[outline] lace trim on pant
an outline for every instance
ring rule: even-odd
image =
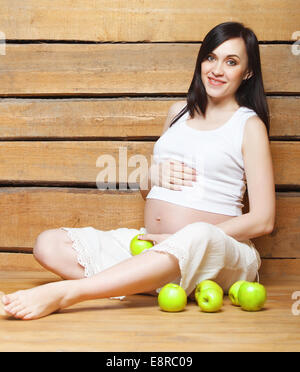
[[[91,257],[90,257],[88,248],[84,246],[84,245],[80,240],[74,229],[69,228],[61,227],[61,229],[66,231],[68,235],[68,236],[72,241],[72,248],[76,251],[77,255],[77,260],[80,265],[84,268],[84,276],[86,277],[90,277],[95,274],[94,273]]]

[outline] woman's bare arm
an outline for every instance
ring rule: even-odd
[[[269,141],[265,125],[257,116],[250,117],[245,126],[244,138],[242,148],[249,200],[249,212],[241,216],[236,217],[217,225],[220,228],[228,235],[240,241],[249,239],[271,233],[274,227],[275,219],[275,187],[272,160]]]

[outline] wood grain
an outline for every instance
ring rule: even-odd
[[[63,2],[56,0],[29,0],[21,3],[15,0],[2,0],[0,18],[1,30],[5,31],[7,39],[69,40],[100,41],[202,41],[208,31],[221,22],[230,21],[244,22],[246,26],[253,29],[259,40],[291,40],[293,32],[299,29],[299,2],[292,0],[264,0],[263,4],[258,0],[241,0],[237,2],[233,0],[215,0],[207,6],[207,2],[196,0],[156,0],[154,6],[151,0],[113,0],[100,0],[89,2],[82,0],[75,0]]]
[[[49,44],[6,44],[6,55],[1,56],[1,76],[0,95],[7,96],[83,95],[162,94],[186,94],[191,82],[200,45],[180,43],[176,44]],[[294,93],[299,92],[299,76],[298,72],[299,58],[291,52],[291,45],[279,44],[266,45],[262,44],[260,49],[264,86],[266,93]]]
[[[165,98],[150,99],[140,98],[80,99],[20,99],[8,98],[0,99],[0,139],[54,139],[99,139],[104,138],[141,139],[152,137],[159,137],[169,109],[173,103],[184,100],[184,97],[175,99]],[[286,96],[267,97],[270,113],[270,136],[284,138],[300,138],[300,97]]]
[[[81,184],[86,184],[90,186],[95,186],[97,182],[105,181],[104,177],[105,173],[110,175],[111,182],[137,184],[139,179],[134,172],[139,172],[143,176],[153,162],[153,149],[155,142],[133,141],[23,141],[11,142],[1,141],[0,146],[0,158],[6,160],[0,163],[0,182],[23,182],[51,184],[66,184],[70,185]],[[275,177],[275,184],[280,185],[300,185],[300,175],[298,168],[300,161],[300,143],[292,141],[271,141],[271,148]]]
[[[1,338],[0,351],[53,351],[86,351],[101,351],[97,364],[100,368],[105,365],[107,354],[102,352],[139,352],[143,351],[160,352],[237,351],[300,351],[300,327],[299,316],[293,314],[292,307],[295,301],[291,299],[292,293],[299,290],[299,280],[281,281],[277,279],[263,282],[267,290],[268,298],[263,310],[258,312],[246,312],[237,307],[231,305],[228,296],[224,296],[224,305],[219,313],[202,313],[195,302],[189,301],[184,311],[177,313],[162,312],[158,306],[156,297],[141,295],[128,296],[124,301],[105,299],[92,300],[80,303],[44,318],[32,321],[24,321],[9,319],[0,319]],[[52,281],[57,281],[58,277],[40,272],[6,272],[0,275],[0,287],[3,292],[8,293],[21,289],[28,289]],[[197,365],[200,361],[194,354],[193,365]]]

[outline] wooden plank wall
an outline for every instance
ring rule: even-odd
[[[300,97],[299,54],[295,41],[299,32],[300,3],[293,0],[227,0],[214,0],[209,2],[200,0],[117,0],[76,0],[65,2],[54,0],[1,0],[0,33],[6,44],[0,44],[0,247],[0,269],[37,268],[22,252],[30,253],[37,235],[44,230],[61,226],[77,227],[92,226],[101,229],[143,226],[143,200],[138,190],[128,187],[125,191],[123,182],[116,190],[101,191],[97,187],[97,177],[103,168],[97,161],[102,154],[112,155],[117,163],[117,181],[123,181],[118,175],[120,151],[129,159],[136,154],[144,155],[150,165],[153,146],[160,134],[169,106],[174,102],[184,98],[192,77],[198,51],[205,34],[215,25],[229,20],[242,22],[254,30],[259,39],[265,89],[267,93],[271,116],[270,138],[276,179],[277,212],[276,227],[271,235],[254,240],[264,260],[262,270],[263,275],[286,278],[299,275],[300,249],[300,116],[299,109]]]

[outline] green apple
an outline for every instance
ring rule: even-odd
[[[187,295],[185,291],[182,287],[177,284],[173,283],[167,283],[160,291],[158,297],[158,303],[161,309],[161,310],[169,312],[177,312],[182,311],[185,307],[187,303]]]
[[[238,299],[238,293],[241,285],[247,281],[244,280],[240,280],[236,282],[229,288],[228,295],[233,305],[238,306],[240,306]]]
[[[244,282],[240,287],[238,294],[238,301],[242,309],[248,311],[257,311],[261,309],[264,305],[267,297],[266,289],[265,288],[262,284],[255,282]]]
[[[145,234],[138,234],[131,240],[130,245],[130,250],[132,255],[134,256],[139,254],[146,249],[153,247],[153,243],[150,241],[138,239],[138,236],[143,235]]]
[[[200,291],[197,297],[197,302],[199,306],[203,312],[216,312],[221,309],[221,308],[223,304],[223,296],[219,289],[213,288],[207,288],[205,289]]]
[[[211,288],[215,289],[219,291],[221,291],[220,292],[223,298],[223,290],[220,285],[215,282],[211,280],[204,280],[197,284],[195,292],[195,298],[197,302],[197,298],[200,292],[206,289]]]

